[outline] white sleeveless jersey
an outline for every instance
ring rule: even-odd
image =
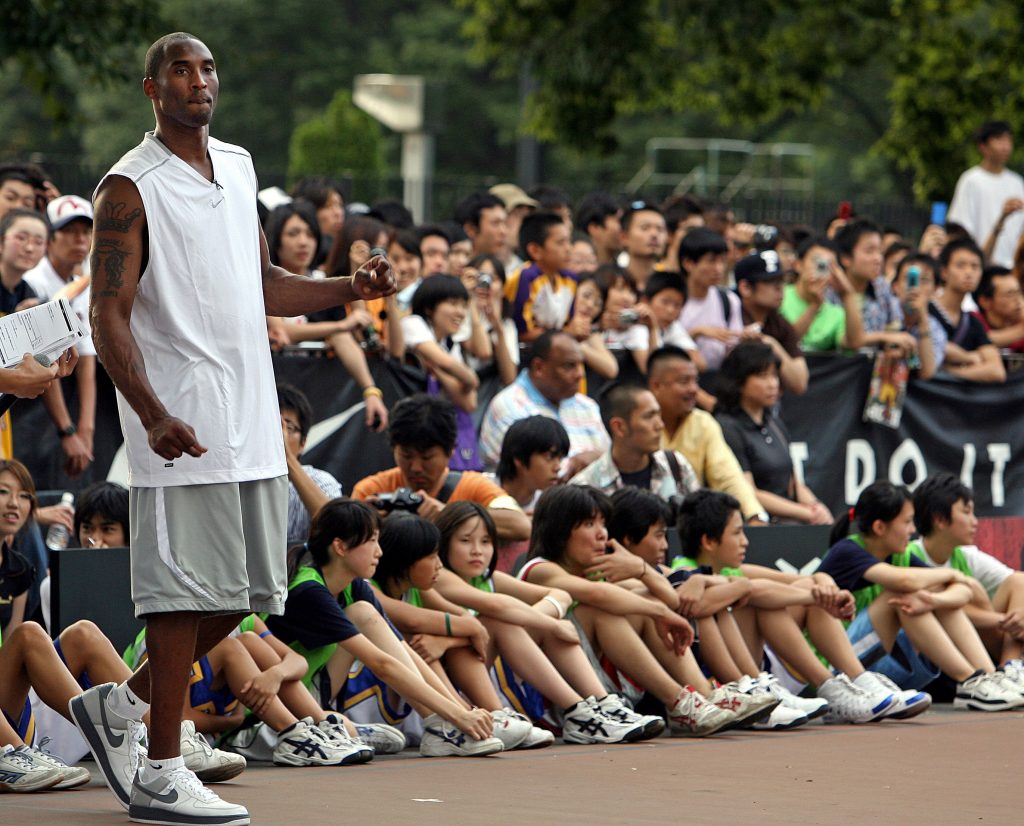
[[[257,208],[257,181],[248,151],[210,138],[208,148],[216,181],[211,182],[170,151],[153,133],[147,133],[142,143],[124,156],[107,174],[125,176],[137,186],[145,208],[149,258],[139,284],[129,325],[146,363],[146,373],[158,399],[171,414],[192,426],[208,452],[198,459],[185,455],[169,463],[151,450],[140,419],[119,391],[117,397],[129,465],[129,484],[139,488],[249,481],[287,474],[263,300]],[[97,225],[126,218],[125,214],[97,215]]]

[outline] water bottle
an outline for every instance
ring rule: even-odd
[[[45,540],[47,548],[54,551],[67,549],[70,537],[70,532],[63,524],[55,523],[48,529]],[[75,498],[73,492],[66,492],[62,495],[60,504],[72,508],[74,507]]]

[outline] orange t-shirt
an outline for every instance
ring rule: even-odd
[[[448,501],[471,501],[487,507],[494,503],[498,507],[518,507],[505,491],[481,473],[465,470]],[[352,498],[362,500],[380,493],[392,492],[403,486],[409,487],[398,466],[367,477],[359,481],[352,490]],[[503,498],[510,500],[511,506],[504,503],[495,503],[495,499]]]

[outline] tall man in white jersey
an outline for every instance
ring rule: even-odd
[[[149,660],[125,684],[97,686],[71,702],[71,710],[107,782],[134,821],[172,824],[249,824],[247,809],[219,800],[183,765],[178,735],[190,666],[230,632],[251,611],[282,613],[287,584],[285,570],[287,473],[264,316],[295,316],[354,300],[379,297],[395,291],[390,265],[377,256],[351,277],[315,281],[272,266],[256,210],[257,183],[249,153],[208,136],[219,87],[215,61],[206,46],[191,34],[173,33],[158,40],[148,50],[143,90],[153,104],[157,128],[114,166],[96,190],[91,314],[97,354],[116,386],[130,470],[132,586],[137,615],[146,617]],[[148,757],[138,761],[132,756],[136,723],[148,707],[151,713]]]

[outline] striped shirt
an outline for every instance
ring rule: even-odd
[[[491,402],[484,416],[480,437],[480,454],[489,470],[495,467],[499,458],[504,435],[513,422],[532,415],[544,415],[558,420],[567,431],[570,441],[569,457],[592,449],[604,451],[610,448],[610,440],[601,420],[598,403],[580,392],[556,405],[542,395],[530,379],[528,370],[523,370],[513,383],[497,394]]]

